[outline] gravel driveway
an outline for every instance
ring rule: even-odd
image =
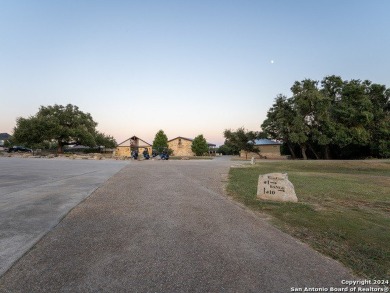
[[[349,271],[338,263],[321,255],[295,239],[270,226],[265,220],[231,201],[224,195],[222,186],[232,162],[224,158],[217,158],[213,160],[165,161],[153,161],[131,162],[67,215],[54,229],[45,236],[0,279],[0,292],[291,292],[291,288],[308,287],[344,287],[340,280],[353,278]]]

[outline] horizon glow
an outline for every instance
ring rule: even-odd
[[[277,94],[291,95],[290,88],[294,82],[307,78],[319,80],[328,75],[339,75],[345,80],[356,79],[367,80],[388,86],[390,78],[390,39],[389,35],[390,19],[387,15],[390,5],[389,1],[286,1],[267,2],[259,1],[147,1],[56,1],[40,0],[0,1],[0,93],[1,101],[0,132],[12,133],[18,117],[28,117],[37,113],[40,106],[72,104],[89,113],[98,124],[98,130],[114,137],[120,143],[135,134],[151,144],[158,130],[162,129],[170,139],[180,136],[192,138],[202,133],[209,142],[219,145],[224,143],[223,130],[244,127],[249,130],[260,131],[260,127]]]

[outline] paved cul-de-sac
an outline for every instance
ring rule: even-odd
[[[11,267],[0,279],[0,292],[291,292],[292,288],[319,287],[343,287],[341,280],[350,280],[355,277],[339,263],[321,255],[304,244],[272,227],[267,221],[228,199],[223,190],[223,183],[233,162],[225,158],[217,158],[213,160],[154,161],[130,162],[72,210],[30,250]]]
[[[62,218],[75,206],[87,197],[104,182],[126,165],[126,162],[109,160],[103,161],[85,160],[19,158],[0,157],[0,276],[44,235],[59,223]]]

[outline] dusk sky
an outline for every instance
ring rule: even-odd
[[[12,133],[18,117],[28,117],[37,113],[40,106],[73,104],[91,115],[98,124],[98,130],[113,136],[119,143],[131,136],[136,135],[151,143],[157,131],[162,128],[170,139],[179,136],[194,137],[202,133],[209,142],[219,145],[224,142],[223,130],[243,127],[257,132],[277,94],[291,95],[290,88],[294,82],[308,78],[319,80],[328,75],[339,75],[345,80],[355,79],[368,80],[390,87],[390,1],[360,1],[356,0],[320,1],[288,0],[270,1],[212,1],[99,1],[74,0],[70,1],[0,0],[0,132]]]

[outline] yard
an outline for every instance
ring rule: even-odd
[[[390,160],[365,160],[363,161],[260,161],[254,166],[239,168],[231,168],[229,176],[228,191],[231,196],[238,201],[243,203],[252,209],[271,216],[271,222],[284,231],[307,243],[315,249],[341,262],[352,269],[358,276],[375,279],[390,279]],[[274,172],[288,173],[289,180],[294,184],[299,203],[285,203],[261,201],[256,199],[257,184],[259,175]]]

